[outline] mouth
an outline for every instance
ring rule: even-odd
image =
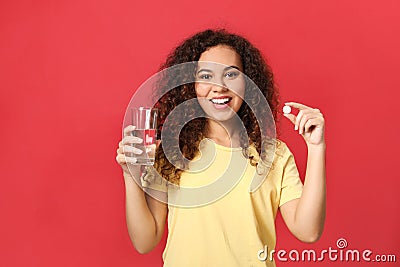
[[[217,105],[226,105],[233,99],[230,97],[225,97],[221,98],[215,98],[209,99],[210,102]]]

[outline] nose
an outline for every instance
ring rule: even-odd
[[[229,90],[226,86],[225,84],[213,84],[212,89],[213,92],[216,93],[225,92]]]
[[[226,88],[226,87],[214,85],[212,89],[214,93],[225,92],[229,90]]]

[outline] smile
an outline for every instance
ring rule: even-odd
[[[214,98],[209,100],[214,104],[221,105],[225,105],[229,103],[232,99],[233,98],[227,97],[225,98]]]

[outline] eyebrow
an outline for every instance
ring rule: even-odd
[[[234,68],[240,71],[238,67],[233,65],[231,66],[225,67],[224,70],[225,71],[229,69]],[[204,71],[211,72],[213,71],[209,69],[199,69],[201,70],[197,71],[197,73]]]

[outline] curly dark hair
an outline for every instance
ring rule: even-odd
[[[160,71],[166,70],[183,63],[198,61],[202,53],[213,47],[220,45],[228,46],[239,54],[243,65],[243,72],[254,84],[246,83],[244,101],[237,114],[243,122],[246,129],[240,135],[240,144],[243,149],[243,153],[253,166],[257,165],[260,158],[265,158],[266,146],[264,142],[269,135],[275,136],[275,124],[273,120],[277,121],[279,98],[279,93],[274,81],[272,72],[259,50],[243,37],[229,32],[224,29],[208,29],[195,34],[182,42],[169,54],[166,60],[160,67]],[[161,96],[154,105],[159,109],[158,126],[158,132],[165,131],[169,133],[163,136],[171,140],[163,140],[156,153],[154,166],[161,176],[170,182],[179,185],[180,177],[187,167],[187,163],[198,154],[200,141],[207,136],[206,118],[204,117],[194,119],[182,125],[185,120],[184,116],[189,117],[203,111],[197,101],[186,101],[192,99],[196,99],[195,87],[193,82],[180,85],[172,89],[168,89],[168,85],[173,84],[177,78],[183,80],[191,78],[181,76],[188,71],[166,74],[168,78],[159,83],[154,92],[155,96]],[[185,113],[171,123],[165,124],[168,115],[180,104],[184,105]],[[257,114],[262,114],[261,125],[266,125],[264,135],[250,106],[259,110]],[[260,105],[260,94],[255,93],[255,90],[260,90],[267,101],[270,108]],[[253,146],[261,157],[252,154],[249,146]],[[162,143],[168,143],[168,153],[166,153]]]

